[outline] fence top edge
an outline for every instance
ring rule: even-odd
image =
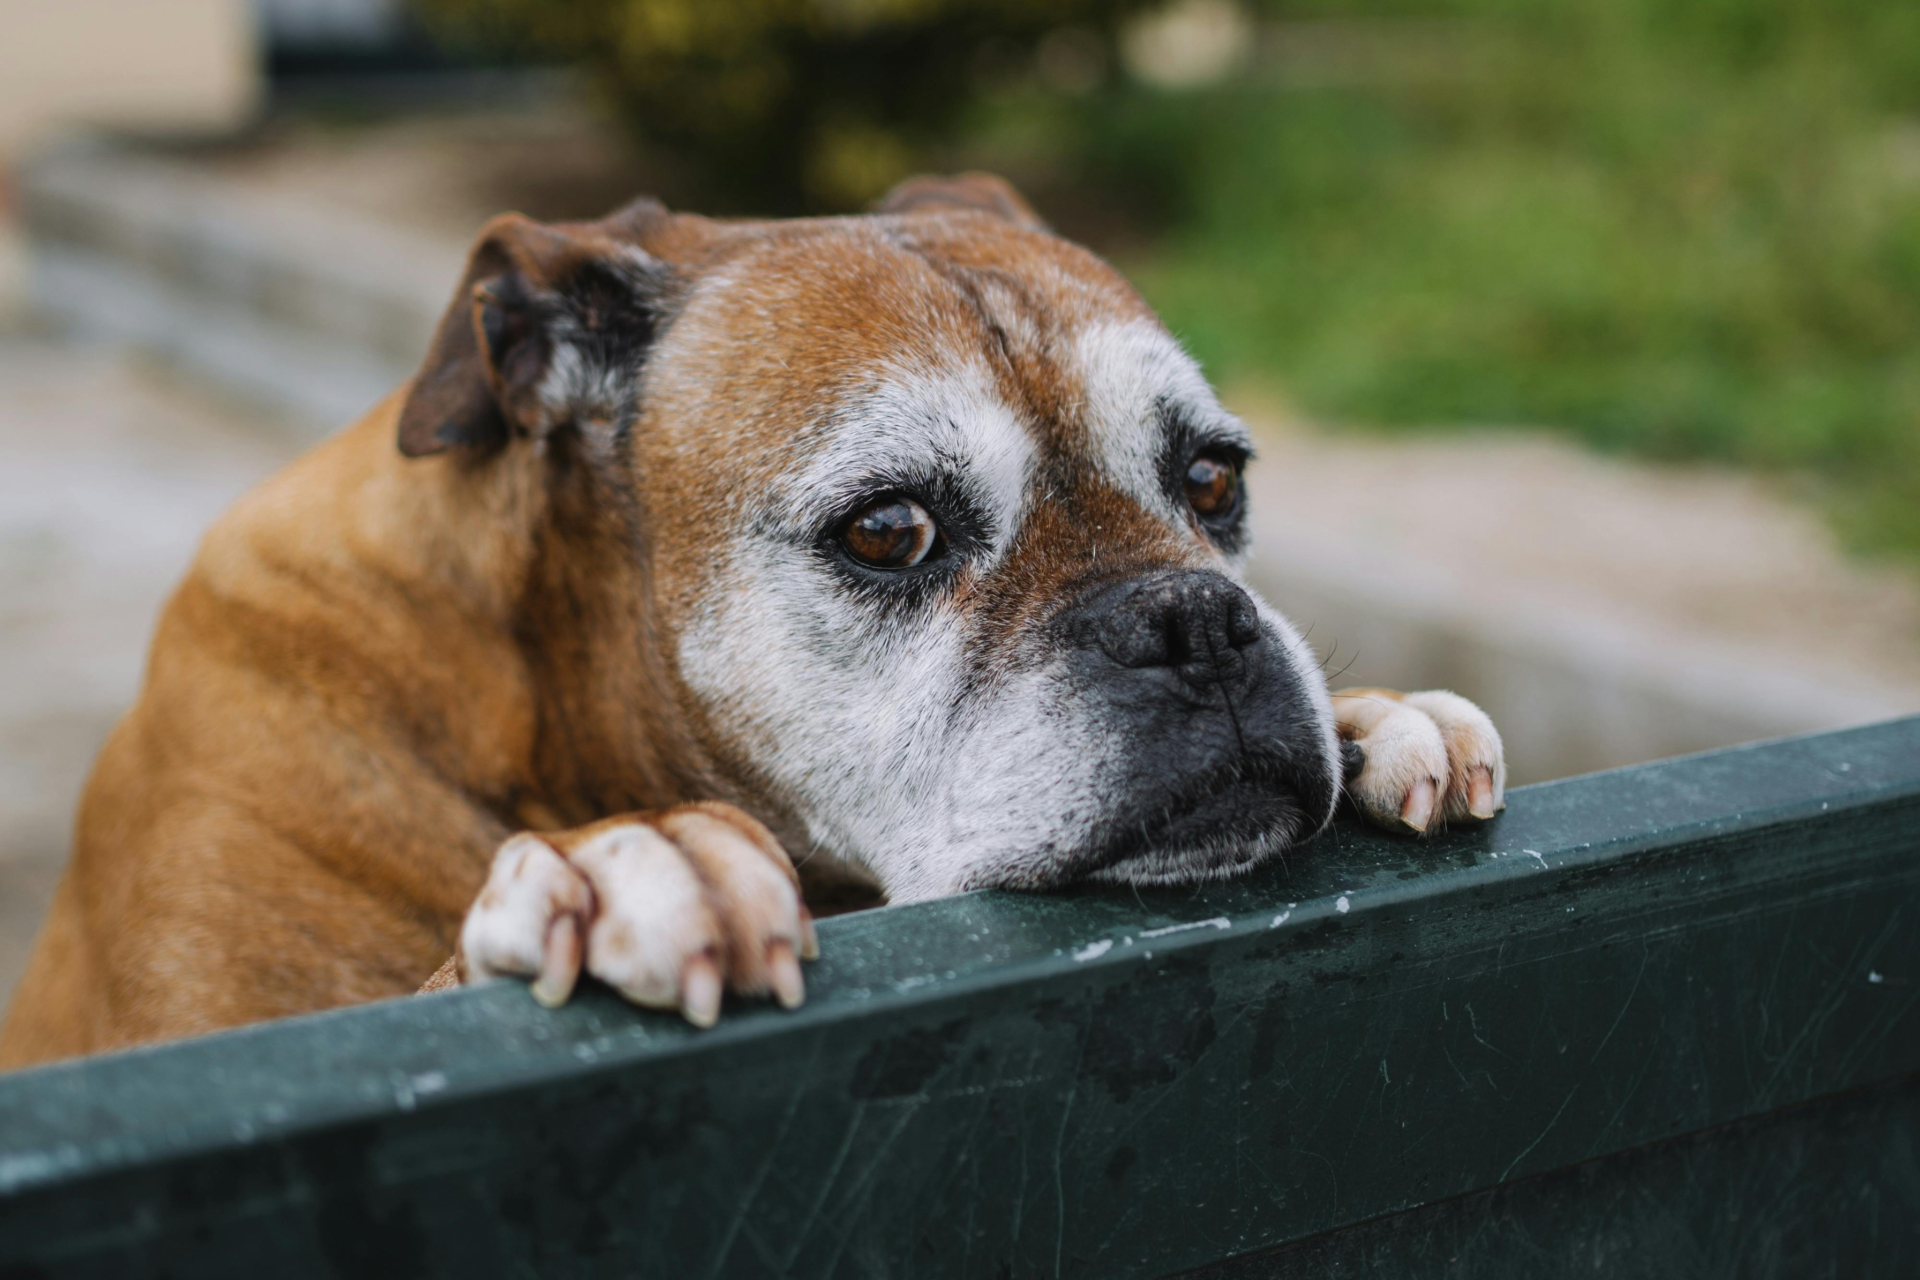
[[[734,1005],[709,1033],[591,992],[560,1011],[543,1010],[516,984],[394,1000],[0,1076],[0,1198],[125,1167],[351,1122],[371,1120],[550,1080],[691,1053],[717,1053],[848,1018],[881,1016],[986,984],[1013,984],[1075,968],[1134,962],[1154,952],[1209,948],[1261,933],[1362,921],[1378,911],[1418,911],[1423,900],[1526,884],[1541,872],[1583,870],[1698,841],[1920,798],[1920,715],[1863,727],[1751,745],[1516,789],[1505,813],[1491,823],[1418,841],[1382,836],[1344,823],[1270,868],[1241,880],[1193,889],[1144,891],[1085,889],[1044,896],[984,892],[822,921],[823,959],[809,970],[809,1003],[795,1014]]]

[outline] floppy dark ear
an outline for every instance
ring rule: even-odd
[[[641,233],[667,214],[656,202],[640,201],[597,223],[545,225],[513,213],[492,219],[475,242],[463,279],[440,323],[399,416],[398,444],[403,455],[418,457],[456,447],[485,448],[502,445],[516,432],[544,432],[586,411],[614,412],[616,406],[585,403],[583,398],[627,381],[621,376],[636,370],[659,325],[670,271],[640,247]],[[556,360],[564,347],[572,358]]]
[[[925,175],[906,179],[890,191],[874,208],[875,213],[893,214],[942,209],[969,209],[994,215],[1029,229],[1047,231],[1047,226],[1005,178],[982,172],[970,172],[951,176]]]

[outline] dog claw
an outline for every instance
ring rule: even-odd
[[[684,963],[681,980],[681,1000],[683,1016],[696,1027],[705,1028],[713,1026],[718,1018],[723,988],[720,975],[712,959],[705,954],[694,956]]]
[[[783,1008],[794,1009],[801,1005],[805,999],[804,981],[792,944],[782,940],[773,942],[768,948],[766,962],[772,988],[777,1000]]]
[[[1475,818],[1485,820],[1493,817],[1497,811],[1494,804],[1491,770],[1483,766],[1471,770],[1468,792],[1468,812]]]
[[[800,933],[800,942],[799,955],[801,959],[812,961],[819,958],[820,950],[813,915],[804,906],[799,909]]]
[[[536,1001],[548,1008],[559,1007],[567,1002],[577,979],[582,959],[581,935],[577,918],[568,913],[555,918],[549,929],[540,972],[531,986],[531,992]]]
[[[1411,787],[1403,804],[1400,816],[1402,822],[1416,832],[1424,833],[1434,812],[1437,796],[1437,787],[1431,779],[1422,779]]]

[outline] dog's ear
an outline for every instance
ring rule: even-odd
[[[640,247],[643,235],[670,216],[657,202],[643,199],[599,222],[548,225],[511,213],[488,222],[470,252],[466,272],[410,388],[399,418],[398,443],[402,453],[413,458],[457,447],[481,449],[502,445],[516,432],[537,434],[588,415],[613,417],[661,323],[674,280],[672,269]]]
[[[874,212],[885,214],[911,213],[923,210],[964,209],[991,214],[1028,229],[1046,231],[1050,229],[1006,179],[981,171],[949,176],[925,175],[906,179],[895,187],[875,205]]]

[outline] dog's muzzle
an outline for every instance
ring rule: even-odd
[[[1097,824],[1092,842],[1074,862],[1079,876],[1104,871],[1145,879],[1226,872],[1250,864],[1318,829],[1331,812],[1338,782],[1328,757],[1326,728],[1306,690],[1300,657],[1263,620],[1251,596],[1221,573],[1178,569],[1105,585],[1080,598],[1060,618],[1074,676],[1122,744],[1124,786],[1113,812]]]

